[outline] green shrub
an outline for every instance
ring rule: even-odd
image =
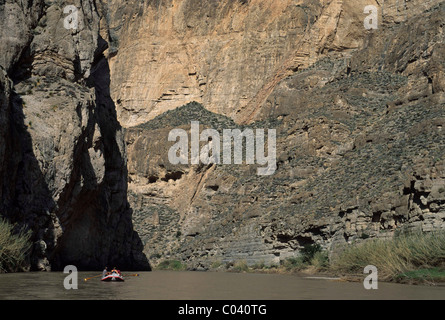
[[[255,270],[261,270],[268,269],[268,265],[267,267],[265,263],[262,259],[262,261],[256,263],[251,266],[252,269]]]
[[[240,272],[248,272],[249,270],[249,268],[246,261],[244,260],[239,260],[235,262],[233,267],[233,271]]]
[[[310,245],[305,245],[301,251],[301,255],[304,263],[310,263],[313,258],[314,258],[315,254],[320,252],[322,251],[322,247],[318,244],[308,244]]]
[[[290,257],[282,261],[282,267],[287,271],[298,271],[304,269],[308,266],[308,262],[305,262],[305,259],[301,256],[297,257]]]
[[[326,269],[329,265],[328,253],[318,244],[308,244],[303,247],[300,251],[300,256],[296,257],[290,257],[284,260],[281,264],[285,271],[299,271],[310,268],[318,270]]]
[[[16,233],[14,231],[14,225],[13,225],[2,219],[0,219],[0,273],[9,272],[13,272],[22,271],[23,269],[25,258],[26,255],[31,246],[30,240],[31,232],[25,232],[23,229]]]
[[[316,252],[315,252],[311,260],[310,261],[310,265],[314,267],[315,269],[320,271],[323,270],[327,269],[329,266],[329,259],[327,251],[318,251]]]
[[[160,270],[170,270],[179,271],[184,270],[186,269],[186,265],[177,260],[165,260],[158,264],[159,265],[155,268],[157,269]]]

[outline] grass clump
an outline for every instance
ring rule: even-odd
[[[432,283],[441,282],[445,282],[445,268],[433,268],[429,269],[423,269],[408,271],[397,276],[396,280],[399,282],[409,283],[428,282]]]
[[[233,267],[233,271],[238,272],[247,272],[249,271],[249,267],[246,261],[244,260],[239,260],[235,262]]]
[[[288,258],[282,262],[283,268],[287,271],[300,271],[304,270],[321,271],[327,269],[329,265],[329,260],[328,256],[327,251],[323,250],[319,244],[310,244],[304,246],[300,252],[300,256],[296,257],[292,257]]]
[[[31,246],[30,237],[32,232],[25,232],[23,229],[18,232],[14,232],[15,226],[0,218],[0,273],[23,271],[24,267],[26,253],[27,253]]]
[[[161,262],[160,262],[156,268],[156,269],[161,270],[168,270],[179,271],[186,270],[186,265],[177,260],[165,260]]]
[[[222,265],[223,267],[223,263],[219,260],[212,262],[211,267],[209,267],[213,270],[220,268]]]
[[[319,271],[326,270],[329,266],[329,259],[327,251],[319,251],[314,254],[310,261],[310,266],[316,270],[314,271]]]
[[[307,264],[303,262],[303,258],[301,256],[299,257],[290,257],[284,260],[281,264],[283,268],[287,271],[299,271],[307,267]]]
[[[396,236],[391,240],[386,240],[376,239],[366,241],[360,244],[349,247],[332,261],[330,268],[337,272],[363,274],[364,267],[368,265],[373,265],[377,267],[380,279],[387,281],[413,280],[417,276],[420,281],[434,273],[424,270],[436,270],[434,274],[442,273],[445,267],[445,231],[440,232],[432,232],[427,234],[418,232],[409,234],[401,234]],[[442,277],[435,277],[439,279]]]

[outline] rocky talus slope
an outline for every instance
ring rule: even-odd
[[[94,0],[60,1],[45,1],[41,0],[21,1],[6,0],[0,2],[0,127],[0,215],[18,226],[32,231],[31,239],[33,244],[29,253],[29,268],[36,270],[60,270],[70,263],[81,269],[98,269],[107,264],[117,264],[123,269],[149,269],[148,261],[142,253],[142,244],[132,225],[131,209],[127,200],[127,181],[126,154],[123,131],[117,119],[115,106],[109,94],[110,80],[108,63],[103,54],[108,43],[100,36],[104,29],[101,23],[101,6]],[[79,20],[74,20],[64,8],[71,5],[80,8]]]
[[[131,39],[119,40],[119,49],[111,59],[112,73],[112,95],[116,100],[119,117],[127,128],[126,139],[128,152],[129,200],[134,211],[134,224],[145,245],[145,252],[153,264],[165,259],[178,259],[194,270],[238,260],[270,264],[297,255],[305,245],[318,243],[333,254],[346,244],[376,238],[388,238],[404,230],[436,230],[445,228],[445,166],[443,129],[445,118],[445,82],[444,78],[445,36],[443,32],[445,4],[438,1],[385,1],[384,8],[377,3],[380,18],[377,30],[366,30],[363,25],[365,2],[327,1],[311,4],[301,1],[284,9],[257,1],[235,2],[215,8],[206,16],[207,6],[189,13],[187,4],[179,5],[172,0],[172,6],[142,7],[133,17],[133,23],[146,18],[143,30],[149,42],[140,47]],[[257,176],[256,165],[172,165],[167,153],[174,142],[168,142],[169,131],[176,128],[190,129],[191,121],[199,121],[202,128],[226,129],[241,128],[277,129],[277,169],[272,176]],[[279,23],[292,11],[296,16],[300,9],[307,19],[298,18],[301,28]],[[201,90],[186,96],[180,91],[190,87],[187,78],[203,79]],[[242,15],[252,14],[269,25],[247,25],[247,20],[237,20]],[[287,44],[286,50],[278,50],[280,57],[272,55],[269,45],[274,40]],[[123,66],[130,51],[136,56],[133,66]],[[273,56],[272,62],[261,63],[256,57]],[[187,54],[198,61],[198,66],[181,57]],[[147,68],[139,68],[139,49],[144,64]],[[153,90],[159,90],[158,99],[154,99]],[[156,9],[163,13],[153,20]],[[262,20],[262,10],[270,14]],[[200,103],[186,104],[191,99]],[[274,17],[275,8],[281,13]]]

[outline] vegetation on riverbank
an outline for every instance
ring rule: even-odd
[[[439,232],[402,234],[396,235],[392,240],[372,239],[348,246],[344,251],[330,260],[327,252],[318,245],[309,245],[303,248],[300,256],[287,258],[278,265],[267,265],[263,263],[248,265],[244,259],[224,264],[215,262],[212,266],[213,270],[223,269],[234,272],[296,273],[325,274],[338,276],[344,279],[363,279],[364,275],[363,270],[368,264],[377,267],[379,280],[415,284],[445,282],[445,231]]]
[[[161,262],[153,269],[158,270],[168,270],[179,271],[186,270],[186,265],[177,260],[165,260]]]
[[[445,268],[429,268],[431,269],[425,268],[427,269],[420,269],[406,272],[398,275],[396,280],[399,282],[408,283],[436,283],[440,282],[445,283]]]
[[[23,230],[19,230],[15,232],[15,226],[0,218],[0,273],[23,271],[25,259],[27,251],[31,248],[30,237],[30,232],[26,232]]]
[[[278,273],[282,274],[289,273],[308,272],[312,273],[319,272],[326,272],[329,267],[329,260],[327,251],[324,250],[317,244],[305,246],[301,251],[299,257],[291,257],[286,259],[280,264],[268,264],[261,262],[251,265],[248,264],[246,260],[231,261],[224,264],[223,262],[216,261],[211,265],[211,270],[222,270],[232,272],[251,272],[274,273]]]
[[[354,275],[363,274],[364,267],[368,265],[373,265],[377,267],[379,279],[385,281],[391,281],[412,283],[431,282],[440,282],[445,280],[445,231],[438,232],[401,234],[397,235],[391,240],[369,240],[359,244],[348,247],[339,255],[330,262],[330,270],[337,273],[349,275]]]

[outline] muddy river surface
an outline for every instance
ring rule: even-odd
[[[312,279],[295,275],[209,272],[192,272],[164,271],[142,272],[135,276],[128,276],[135,273],[128,273],[124,282],[101,282],[99,276],[84,282],[85,278],[96,276],[100,272],[78,272],[78,289],[65,290],[64,279],[69,275],[62,272],[55,272],[43,273],[39,272],[6,274],[0,274],[0,300],[43,299],[62,299],[67,300],[76,299],[89,300],[96,299],[105,300],[114,299],[125,300],[129,299],[134,300],[237,300],[241,299],[260,300],[344,299],[404,299],[445,299],[445,286],[430,286],[408,285],[379,282],[377,290],[366,290],[361,282],[344,282],[327,279]],[[71,280],[67,283],[74,284]]]

